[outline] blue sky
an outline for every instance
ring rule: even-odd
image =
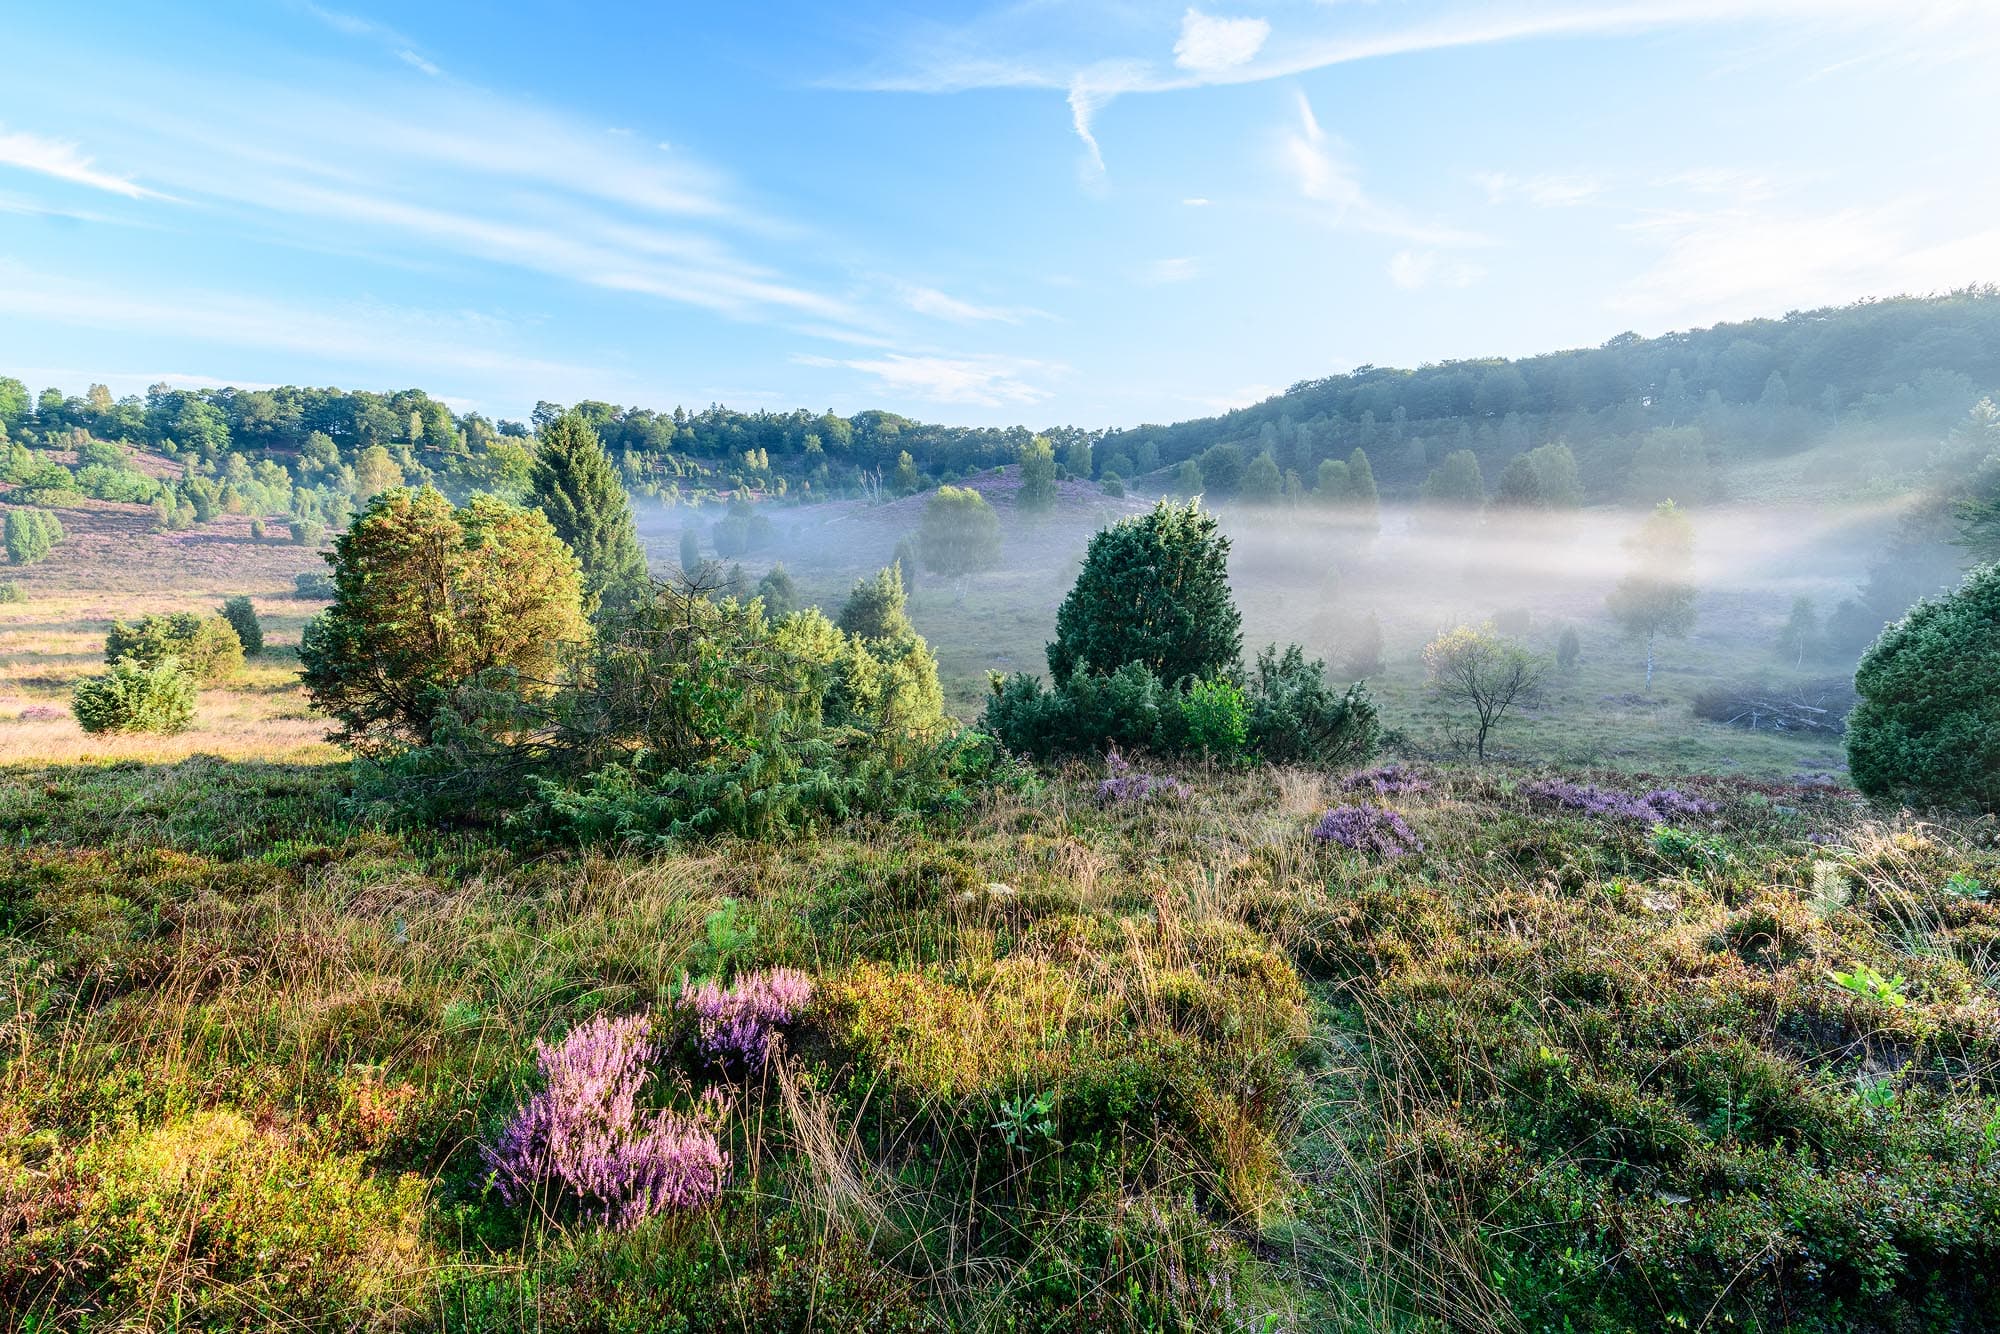
[[[1282,0],[1240,4],[595,4],[230,0],[198,5],[73,2],[14,7],[0,91],[0,372],[78,392],[93,379],[126,393],[156,382],[420,387],[493,415],[524,416],[536,399],[892,410],[932,420],[1101,426],[1199,416],[1350,366],[1527,353],[1837,301],[2000,280],[2000,183],[1992,168],[2000,7],[1989,0],[1499,0]]]

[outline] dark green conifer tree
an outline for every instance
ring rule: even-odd
[[[578,557],[583,573],[586,608],[593,612],[626,606],[643,593],[649,578],[645,559],[636,535],[628,496],[594,429],[577,413],[569,411],[543,429],[530,476],[530,503],[545,514],[558,535]]]

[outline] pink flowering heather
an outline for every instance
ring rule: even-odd
[[[1557,779],[1527,783],[1522,790],[1531,797],[1600,818],[1636,820],[1651,824],[1665,823],[1674,818],[1713,813],[1717,808],[1715,803],[1687,795],[1676,789],[1657,789],[1637,796],[1615,790]]]
[[[810,1002],[814,989],[809,977],[795,969],[780,968],[746,975],[726,990],[712,980],[684,994],[683,1003],[695,1018],[697,1043],[705,1055],[720,1064],[759,1068],[767,1060],[777,1028],[795,1022]]]
[[[598,1018],[575,1028],[558,1044],[537,1043],[537,1062],[546,1082],[543,1089],[530,1097],[483,1156],[504,1199],[516,1204],[545,1186],[565,1190],[579,1199],[586,1216],[625,1229],[654,1214],[696,1208],[711,1202],[720,1192],[726,1166],[712,1115],[696,1116],[640,1109],[637,1100],[651,1074],[649,1064],[657,1053],[646,1016],[619,1019]]]
[[[1350,850],[1374,853],[1387,859],[1422,850],[1422,843],[1398,813],[1379,807],[1364,805],[1346,805],[1327,810],[1313,831],[1315,842],[1334,843]]]
[[[1109,776],[1099,782],[1096,791],[1097,800],[1103,804],[1135,804],[1148,802],[1156,798],[1181,798],[1189,795],[1189,789],[1178,778],[1136,772],[1115,748],[1107,753],[1106,759]]]
[[[1350,791],[1370,790],[1379,796],[1422,793],[1431,789],[1431,783],[1418,777],[1399,764],[1391,763],[1351,774],[1341,783],[1344,789]]]

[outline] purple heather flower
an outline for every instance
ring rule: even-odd
[[[1718,808],[1715,803],[1685,794],[1676,789],[1658,789],[1636,796],[1615,790],[1550,778],[1526,784],[1522,789],[1528,796],[1600,818],[1636,820],[1651,824],[1665,823],[1677,817],[1710,814]]]
[[[581,1201],[585,1216],[625,1229],[654,1214],[701,1207],[719,1195],[726,1167],[712,1112],[696,1116],[639,1109],[637,1100],[651,1074],[649,1064],[657,1053],[645,1015],[618,1019],[600,1017],[575,1028],[558,1044],[537,1043],[537,1061],[546,1086],[528,1099],[483,1156],[504,1199],[516,1204],[545,1184],[565,1189]]]
[[[1114,748],[1107,753],[1106,761],[1110,776],[1100,781],[1096,789],[1096,799],[1102,804],[1128,804],[1145,803],[1157,797],[1182,798],[1190,794],[1188,787],[1175,777],[1133,772],[1131,765]]]
[[[794,969],[780,968],[748,975],[726,990],[712,980],[683,994],[682,1003],[695,1016],[698,1044],[706,1056],[721,1064],[739,1063],[750,1068],[760,1067],[768,1057],[777,1028],[794,1022],[804,1012],[815,990],[808,976]]]
[[[1319,843],[1336,843],[1349,850],[1369,852],[1391,859],[1424,848],[1421,842],[1398,813],[1379,807],[1364,805],[1346,805],[1329,809],[1314,828],[1312,836]]]
[[[1369,790],[1380,796],[1424,792],[1430,790],[1431,783],[1416,776],[1399,764],[1392,763],[1351,774],[1341,783],[1344,789],[1350,791]]]

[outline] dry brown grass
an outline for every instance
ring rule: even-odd
[[[294,575],[323,567],[316,552],[272,540],[252,541],[247,516],[223,516],[193,533],[157,534],[145,507],[94,502],[61,512],[68,538],[39,566],[0,569],[0,575],[21,587],[26,601],[0,605],[0,764],[178,760],[201,753],[236,759],[332,761],[345,753],[325,741],[327,723],[311,714],[298,683],[295,651],[306,622],[320,605],[291,597]],[[249,594],[265,630],[266,649],[222,687],[202,692],[194,728],[176,736],[89,736],[69,716],[70,697],[77,680],[103,670],[103,643],[112,621],[180,611],[216,611],[224,597]]]

